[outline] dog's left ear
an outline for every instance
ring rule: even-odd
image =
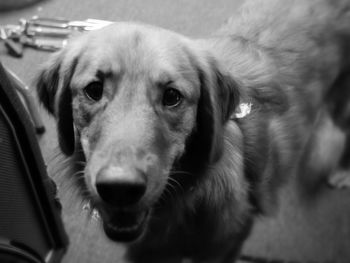
[[[192,57],[192,64],[196,65],[197,72],[200,83],[200,98],[198,104],[197,113],[196,130],[189,139],[186,149],[186,157],[182,159],[184,167],[197,167],[194,169],[202,169],[199,164],[212,164],[219,160],[223,150],[224,133],[225,125],[233,114],[240,100],[240,94],[238,85],[229,73],[224,70],[213,57],[201,55],[200,59]]]
[[[40,101],[50,114],[54,115],[56,119],[59,139],[59,144],[62,152],[69,156],[73,154],[75,146],[75,139],[73,123],[72,106],[72,96],[70,86],[70,82],[77,62],[76,60],[64,61],[64,54],[63,51],[53,55],[41,71],[36,80],[37,93]]]
[[[208,159],[210,163],[217,161],[221,156],[223,147],[222,147],[224,136],[224,126],[234,113],[236,108],[239,104],[240,98],[239,86],[230,74],[213,58],[209,57],[204,65],[204,68],[199,68],[198,72],[201,85],[201,94],[198,106],[197,117],[197,130],[201,137],[202,143],[203,146],[208,147]]]

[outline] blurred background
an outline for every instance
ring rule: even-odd
[[[270,217],[262,217],[258,219],[250,237],[243,248],[243,254],[268,259],[277,259],[283,262],[313,262],[317,263],[336,262],[350,263],[350,189],[334,189],[322,183],[314,196],[300,195],[297,184],[293,180],[281,190],[280,210]],[[241,4],[241,0],[125,0],[47,0],[43,1],[27,0],[0,0],[0,25],[15,24],[22,18],[28,19],[36,15],[44,17],[60,17],[72,20],[84,20],[88,18],[116,21],[130,20],[148,23],[170,29],[192,37],[200,37],[210,35],[224,23],[226,19],[233,15]],[[38,137],[45,161],[48,166],[49,174],[53,176],[59,187],[59,196],[63,206],[63,220],[70,239],[70,245],[63,262],[67,263],[76,262],[102,263],[109,262],[124,262],[124,249],[122,245],[110,242],[105,236],[98,222],[88,213],[87,205],[81,202],[60,174],[58,163],[56,133],[54,121],[41,109],[46,129],[44,135]],[[0,44],[0,61],[19,76],[27,84],[31,84],[40,66],[48,57],[51,53],[25,47],[23,57],[19,58],[10,55],[2,40]]]

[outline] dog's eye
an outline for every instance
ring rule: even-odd
[[[163,96],[163,100],[162,102],[164,106],[170,107],[174,107],[180,104],[181,101],[183,97],[181,93],[177,90],[173,88],[169,88],[165,90]]]
[[[103,83],[98,81],[96,81],[91,83],[84,88],[84,92],[86,96],[90,99],[94,101],[98,101],[102,98],[103,92]]]

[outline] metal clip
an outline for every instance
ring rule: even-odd
[[[4,28],[0,28],[0,39],[4,42],[5,46],[10,54],[16,57],[22,57],[23,53],[23,46],[21,43],[17,43],[8,37],[8,34]]]
[[[71,21],[63,18],[51,18],[35,16],[28,20],[21,18],[18,25],[7,25],[2,27],[1,35],[1,39],[18,43],[18,44],[46,51],[55,51],[64,47],[68,42],[70,38],[80,33],[87,31],[96,30],[113,23],[110,21],[94,19],[87,19],[82,21],[76,20]]]

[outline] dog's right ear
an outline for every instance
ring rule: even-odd
[[[73,154],[75,146],[75,137],[73,124],[72,105],[72,96],[70,86],[70,82],[78,60],[74,59],[69,62],[64,61],[64,53],[62,50],[61,52],[54,54],[48,62],[43,68],[39,74],[36,80],[37,93],[40,101],[50,114],[54,115],[57,122],[58,138],[60,147],[63,153],[69,156]]]

